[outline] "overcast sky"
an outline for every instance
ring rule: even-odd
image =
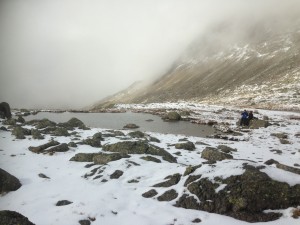
[[[223,20],[231,17],[238,21],[239,16],[248,15],[248,19],[257,18],[261,19],[267,14],[276,17],[296,8],[300,9],[300,1],[294,0],[158,0],[0,0],[0,101],[7,101],[12,107],[23,108],[79,108],[87,106],[121,90],[139,80],[151,80],[164,74],[192,41],[204,34],[208,27]]]

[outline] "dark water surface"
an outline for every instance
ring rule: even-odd
[[[208,135],[214,134],[215,130],[211,126],[194,124],[186,121],[164,122],[159,116],[143,113],[134,113],[130,112],[122,113],[75,113],[67,112],[61,113],[41,112],[36,115],[31,115],[26,117],[26,121],[34,119],[42,119],[46,118],[52,121],[57,122],[66,122],[70,119],[74,117],[80,119],[83,123],[89,127],[103,128],[108,129],[122,129],[126,124],[133,123],[139,126],[139,128],[134,130],[136,130],[163,133],[176,134],[180,134],[190,136],[206,137]],[[152,121],[146,121],[148,120],[154,120]]]

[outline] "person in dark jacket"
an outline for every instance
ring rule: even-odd
[[[248,118],[249,115],[247,111],[245,109],[244,112],[241,113],[242,118],[241,116],[240,126],[247,126]]]

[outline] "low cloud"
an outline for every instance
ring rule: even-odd
[[[294,0],[282,1],[276,0],[254,1],[234,0],[150,0],[92,0],[88,1],[80,0],[28,0],[24,1],[16,0],[0,0],[0,101],[7,101],[12,107],[25,108],[80,108],[91,104],[128,86],[138,80],[152,80],[164,74],[172,64],[192,42],[203,35],[208,35],[208,30],[217,24],[226,23],[231,30],[230,38],[245,38],[245,30],[257,23],[272,21],[276,20],[276,25],[287,26],[291,23],[286,18],[298,18],[296,13],[300,6],[299,1]]]

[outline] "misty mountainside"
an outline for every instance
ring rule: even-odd
[[[211,104],[228,105],[274,109],[300,110],[300,105],[299,101],[300,93],[300,22],[293,23],[293,26],[275,29],[264,24],[254,25],[244,33],[233,36],[235,30],[225,23],[211,29],[206,36],[202,36],[196,40],[189,47],[164,75],[149,85],[145,85],[141,82],[137,82],[126,89],[95,104],[92,108],[96,110],[100,108],[107,107],[120,103],[142,103],[187,101]]]

